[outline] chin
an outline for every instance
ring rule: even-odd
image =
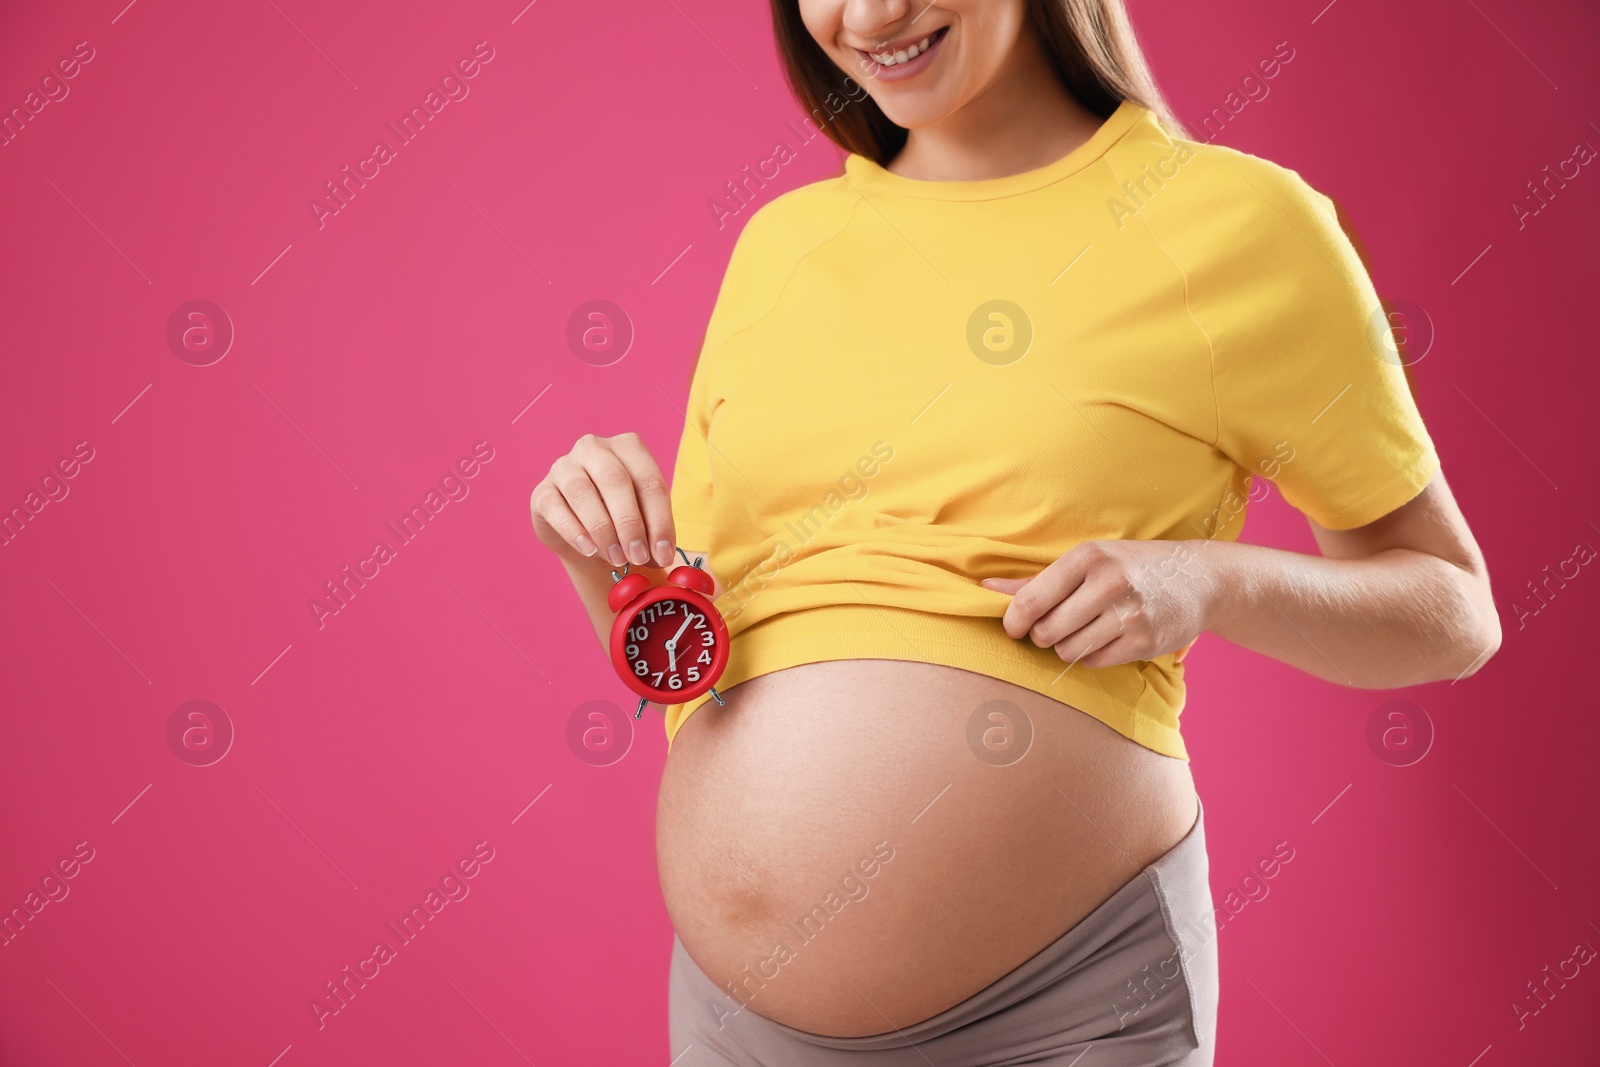
[[[885,99],[874,96],[874,100],[887,118],[896,125],[911,130],[932,126],[946,118],[954,111],[954,107],[942,101],[902,99]]]

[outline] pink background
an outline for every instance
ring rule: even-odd
[[[99,1],[8,6],[0,19],[0,105],[9,112],[83,39],[95,56],[0,154],[6,225],[0,508],[12,509],[82,440],[95,455],[0,553],[5,749],[0,784],[0,908],[13,909],[83,840],[95,855],[0,953],[0,1063],[19,1064],[668,1063],[664,984],[671,935],[655,878],[652,823],[665,739],[652,711],[620,762],[588,766],[567,745],[567,720],[587,700],[633,703],[602,657],[561,569],[531,536],[528,492],[580,433],[638,430],[664,464],[675,449],[690,366],[742,214],[720,230],[707,204],[800,115],[780,76],[765,3],[367,3]],[[1587,566],[1519,629],[1513,603],[1582,541],[1600,549],[1593,406],[1600,164],[1590,164],[1520,229],[1510,203],[1582,141],[1600,149],[1600,18],[1592,4],[1423,3],[1140,0],[1133,15],[1179,116],[1194,124],[1283,40],[1296,55],[1217,139],[1292,167],[1339,201],[1360,231],[1381,293],[1425,308],[1437,337],[1416,370],[1421,407],[1493,571],[1506,632],[1501,653],[1474,678],[1395,694],[1343,690],[1205,636],[1191,656],[1185,728],[1206,810],[1218,902],[1281,840],[1296,856],[1223,930],[1219,1062],[1237,1065],[1594,1063],[1600,1054],[1600,963],[1588,965],[1519,1030],[1512,1002],[1583,942],[1600,949],[1592,660],[1600,576]],[[306,203],[481,40],[495,51],[468,87],[321,229]],[[494,459],[322,629],[306,604],[482,440]],[[494,859],[321,1030],[310,1002],[481,841]],[[567,317],[592,298],[622,305],[638,336],[620,363],[590,367],[567,350]],[[192,367],[167,347],[168,316],[192,298],[221,305],[237,336],[219,363]],[[1421,763],[1391,767],[1367,745],[1368,718],[1392,698],[1423,707],[1437,735]],[[189,766],[167,743],[173,710],[195,698],[221,705],[236,735],[219,763]],[[1314,551],[1305,523],[1276,497],[1255,508],[1246,539]],[[838,172],[840,153],[818,137],[761,197]]]

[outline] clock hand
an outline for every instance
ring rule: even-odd
[[[669,671],[676,672],[676,651],[678,639],[691,622],[686,613],[685,620],[673,637],[666,642],[664,646],[669,653]]]

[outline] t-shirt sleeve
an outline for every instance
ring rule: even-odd
[[[706,405],[709,354],[703,347],[693,371],[682,432],[674,466],[670,492],[670,501],[677,542],[687,549],[710,551],[712,485],[708,441],[709,421]]]
[[[1226,279],[1211,338],[1218,425],[1216,446],[1247,472],[1272,479],[1289,503],[1323,527],[1346,530],[1373,522],[1414,498],[1437,472],[1441,462],[1419,412],[1391,336],[1389,320],[1353,244],[1340,226],[1334,204],[1292,171],[1269,165],[1240,182],[1241,196],[1248,202],[1230,269],[1237,277]]]
[[[711,460],[715,447],[710,441],[714,411],[719,402],[715,385],[720,364],[717,356],[725,341],[757,318],[764,295],[762,266],[756,262],[756,234],[770,224],[768,204],[747,219],[731,251],[692,375],[669,495],[677,539],[683,547],[708,551],[712,548],[714,479]]]

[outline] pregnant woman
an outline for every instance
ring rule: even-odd
[[[777,39],[796,95],[847,155],[842,174],[773,197],[743,223],[694,370],[671,486],[636,434],[584,435],[532,493],[535,532],[562,560],[604,646],[612,620],[604,596],[624,562],[660,581],[681,551],[705,557],[732,640],[718,704],[707,696],[665,710],[669,748],[658,803],[657,862],[675,937],[668,988],[674,1065],[1212,1064],[1219,976],[1202,815],[1179,726],[1185,652],[1206,631],[1337,684],[1375,690],[1466,676],[1492,656],[1501,636],[1483,559],[1445,481],[1371,283],[1329,200],[1290,169],[1183,136],[1154,87],[1117,0],[773,0]],[[1236,543],[1247,505],[1271,484],[1308,519],[1319,556]]]

